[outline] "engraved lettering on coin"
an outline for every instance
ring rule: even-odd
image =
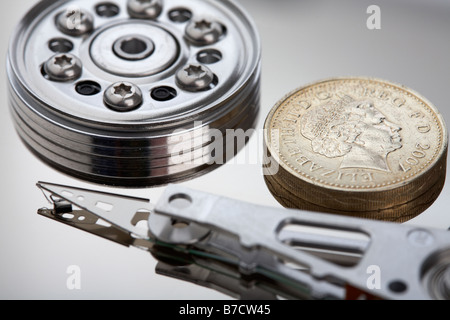
[[[311,145],[314,152],[329,158],[343,157],[340,168],[358,168],[371,169],[389,172],[390,170],[387,161],[388,154],[402,148],[401,127],[387,120],[385,116],[375,107],[373,100],[355,100],[351,97],[347,96],[340,100],[332,100],[327,103],[308,110],[300,122],[302,135],[311,141]]]

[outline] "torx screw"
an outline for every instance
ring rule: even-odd
[[[139,87],[131,83],[127,82],[119,82],[112,85],[105,90],[104,97],[104,101],[107,106],[111,109],[115,111],[122,112],[127,112],[132,111],[136,109],[141,105],[143,101],[143,97],[142,92]]]
[[[71,36],[81,36],[85,34],[89,33],[93,30],[94,26],[94,20],[92,15],[86,11],[76,6],[72,6],[61,12],[57,16],[56,23],[59,30],[64,33]]]
[[[210,20],[206,18],[198,18],[191,21],[187,26],[185,32],[188,39],[195,44],[201,46],[214,44],[220,40],[224,34],[224,27],[219,22]]]
[[[209,89],[214,80],[214,75],[212,71],[207,67],[203,65],[199,64],[189,64],[184,67],[177,72],[176,79],[178,86],[185,90],[193,92],[201,91]]]
[[[71,54],[65,53],[61,53],[53,56],[44,64],[44,70],[50,80],[57,81],[65,82],[75,80],[81,76],[82,72],[82,64],[81,60],[77,57]]]
[[[162,0],[128,0],[127,7],[128,13],[132,18],[143,19],[149,19],[153,20],[157,18],[161,13],[163,8],[163,4]]]

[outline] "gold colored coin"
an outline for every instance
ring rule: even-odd
[[[437,198],[443,187],[446,173],[448,138],[446,126],[438,110],[427,100],[412,90],[400,85],[377,79],[363,78],[340,78],[326,80],[303,87],[285,97],[272,109],[265,122],[265,143],[268,151],[265,174],[267,185],[278,201],[287,207],[360,216],[383,220],[404,221],[424,211]]]

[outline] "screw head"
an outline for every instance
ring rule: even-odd
[[[140,107],[143,101],[143,97],[142,92],[139,87],[131,83],[127,82],[120,82],[113,84],[105,90],[104,97],[104,101],[107,106],[111,109],[115,111],[122,112],[127,112],[132,111]]]
[[[203,65],[199,64],[189,64],[184,67],[177,72],[176,79],[178,86],[185,90],[193,92],[201,91],[209,89],[214,80],[214,75],[212,71],[207,67]]]
[[[73,36],[81,36],[88,33],[92,31],[94,27],[94,20],[92,15],[86,11],[76,6],[72,6],[61,12],[57,15],[56,22],[58,29],[62,32],[68,35]]]
[[[77,57],[71,54],[65,53],[61,53],[53,56],[44,64],[44,70],[48,76],[50,80],[57,81],[65,82],[75,80],[81,76],[82,72],[82,64],[81,60]]]
[[[127,5],[128,14],[133,18],[142,19],[149,19],[153,20],[157,18],[161,14],[163,7],[162,0],[128,0]]]
[[[219,41],[224,34],[224,27],[219,22],[210,20],[206,18],[198,18],[191,21],[187,26],[185,32],[188,39],[195,44],[200,46],[209,45],[213,44]]]

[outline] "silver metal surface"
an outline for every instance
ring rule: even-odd
[[[428,257],[422,271],[423,283],[426,287],[430,295],[435,299],[450,300],[449,280],[450,264],[450,251],[448,249],[436,252]],[[430,242],[425,240],[424,242]]]
[[[131,21],[120,21],[101,30],[92,36],[93,40],[89,47],[89,52],[83,55],[87,61],[91,57],[96,66],[106,72],[120,77],[137,78],[147,77],[156,75],[170,68],[179,57],[178,41],[174,37],[172,33],[154,23],[129,20]],[[124,39],[134,39],[143,42],[146,46],[145,50],[134,54],[123,51],[122,46]]]
[[[51,80],[56,81],[60,81],[64,82],[76,80],[81,77],[82,71],[82,63],[79,58],[73,55],[64,53],[65,54],[57,54],[51,57],[44,65],[44,71],[46,75]]]
[[[219,41],[224,34],[225,27],[218,22],[208,18],[200,17],[196,18],[187,25],[186,30],[186,34],[187,38],[195,44],[200,46],[211,45]]]
[[[381,9],[381,30],[367,30],[366,21],[371,16],[365,12],[374,1],[358,0],[338,1],[332,0],[300,1],[238,0],[254,19],[261,35],[263,44],[261,114],[266,115],[272,106],[289,90],[326,77],[350,75],[376,76],[396,81],[417,89],[439,107],[446,121],[450,122],[446,85],[449,81],[450,44],[447,33],[450,28],[450,3],[446,0],[381,0],[377,2]],[[192,300],[229,299],[229,295],[181,281],[156,275],[153,271],[157,262],[146,253],[124,247],[58,223],[54,223],[34,213],[44,204],[42,194],[35,186],[36,181],[43,180],[156,200],[160,198],[163,188],[141,189],[109,188],[74,179],[43,164],[29,152],[15,132],[7,107],[8,87],[5,64],[1,64],[2,74],[0,92],[3,99],[3,115],[0,119],[0,135],[4,151],[0,160],[2,177],[1,194],[3,213],[0,217],[0,249],[2,253],[2,263],[0,269],[0,297],[4,299],[97,300],[109,299]],[[253,135],[249,146],[230,163],[208,174],[183,183],[187,187],[229,197],[235,199],[277,208],[280,206],[265,187],[259,162],[248,160],[243,156],[254,155],[262,140]],[[450,225],[448,186],[447,182],[443,193],[427,211],[410,221],[406,225],[447,230]],[[0,60],[5,61],[8,44],[14,29],[26,11],[36,4],[37,0],[22,0],[8,3],[0,13],[2,26]],[[81,289],[69,290],[65,283],[73,275],[67,273],[68,266],[79,265],[81,272]],[[170,4],[158,18],[170,21],[167,14],[174,9]],[[80,40],[61,33],[57,36],[76,43]],[[126,7],[121,5],[119,16],[127,18]],[[38,59],[42,63],[55,52],[49,50],[47,57]],[[90,0],[90,7],[96,6],[98,2]],[[183,34],[186,24],[179,23]],[[95,17],[106,22],[111,21],[104,17]],[[262,116],[257,128],[263,127]],[[83,145],[77,144],[79,150],[85,150]],[[36,55],[40,50],[31,49]]]
[[[150,217],[148,222],[149,226],[149,232],[157,239],[166,243],[175,244],[183,244],[187,245],[195,243],[205,238],[211,231],[203,227],[193,224],[187,224],[182,221],[178,221],[164,216],[153,214]]]
[[[443,280],[443,296],[447,298],[448,299],[450,299],[450,269],[448,268],[447,268],[444,273]]]
[[[151,55],[154,51],[155,47],[153,41],[145,36],[135,35],[137,34],[132,34],[118,39],[114,44],[113,49],[116,55],[117,55],[121,58],[128,60],[141,60],[146,58]]]
[[[265,289],[271,294],[275,290],[283,298],[308,299],[349,299],[353,290],[358,290],[363,295],[384,299],[448,299],[448,274],[450,270],[450,234],[446,231],[420,228],[398,224],[292,210],[271,208],[238,201],[189,189],[181,186],[169,185],[154,208],[144,201],[49,183],[38,183],[39,187],[49,193],[52,198],[62,199],[112,224],[112,228],[117,228],[130,234],[138,234],[140,239],[149,241],[147,245],[139,245],[161,259],[193,264],[218,272],[226,265],[237,273],[238,277],[264,277],[263,283],[272,284],[272,289]],[[148,212],[148,231],[135,232],[134,216],[139,211]],[[368,272],[373,267],[384,271],[377,287],[370,288]],[[56,206],[50,215],[44,208],[38,213],[70,225]],[[109,204],[110,209],[98,210],[99,204]],[[302,231],[285,230],[292,226],[303,227]],[[324,232],[321,236],[312,234],[312,228]],[[223,279],[219,279],[217,286],[224,287]],[[134,245],[132,240],[124,242]],[[194,281],[189,277],[185,277],[187,281]],[[83,230],[82,225],[75,226]],[[352,257],[348,253],[358,254]],[[104,234],[97,234],[108,239]]]
[[[153,186],[192,179],[211,171],[230,159],[241,149],[227,144],[226,130],[247,129],[254,128],[259,112],[260,68],[260,45],[256,29],[246,14],[235,3],[227,1],[197,0],[188,3],[180,0],[167,0],[162,10],[160,1],[116,1],[109,9],[102,3],[93,6],[90,0],[47,1],[39,2],[25,17],[21,25],[12,36],[7,69],[10,82],[10,106],[17,131],[29,149],[47,164],[69,175],[92,182],[116,186],[137,187]],[[181,77],[176,73],[187,65],[196,66],[200,48],[184,38],[187,21],[183,23],[168,14],[183,7],[195,16],[203,16],[205,12],[227,25],[227,33],[215,42],[214,50],[220,52],[221,58],[203,68],[204,73]],[[48,81],[39,66],[55,54],[51,49],[68,51],[82,61],[83,69],[75,74],[79,77],[63,74],[65,82]],[[55,16],[65,11],[79,15],[75,29],[84,34],[81,38],[65,32],[66,38],[61,39],[61,23],[55,26]],[[118,95],[112,91],[117,83],[133,83],[132,92],[127,93],[122,90]],[[225,143],[218,148],[214,142],[219,134]],[[135,19],[139,11],[152,19]],[[90,15],[93,17],[93,28],[87,28]],[[167,88],[166,93],[155,91],[159,88]],[[73,90],[84,84],[86,90]],[[58,74],[49,68],[50,76]],[[217,160],[211,154],[219,155]]]
[[[204,225],[216,231],[234,235],[249,253],[255,253],[262,250],[274,255],[281,259],[307,268],[311,277],[315,279],[335,279],[366,292],[370,291],[367,286],[367,271],[370,266],[376,266],[383,270],[382,282],[376,293],[379,298],[394,299],[422,299],[444,297],[430,293],[436,290],[436,286],[440,281],[434,282],[430,280],[422,284],[422,273],[429,257],[438,253],[442,255],[439,261],[447,260],[450,246],[450,233],[439,230],[424,230],[420,228],[351,218],[344,218],[328,215],[272,209],[250,204],[240,203],[220,197],[185,189],[179,186],[169,186],[154,210],[159,214],[164,214],[176,219]],[[370,244],[362,254],[362,258],[356,266],[344,267],[322,260],[315,256],[295,249],[280,240],[279,233],[288,225],[311,226],[325,230],[338,230],[367,235],[370,239]],[[174,195],[189,197],[191,204],[181,210],[170,203]],[[246,264],[249,272],[256,272],[259,265],[257,260]],[[420,240],[410,241],[410,235],[419,233],[427,235]],[[440,268],[444,274],[450,269],[450,264],[443,264]],[[337,242],[331,241],[327,249],[332,250]],[[402,259],[396,259],[401,255]]]
[[[86,34],[92,31],[94,26],[93,16],[85,10],[81,10],[78,6],[74,5],[69,7],[65,10],[61,12],[56,15],[56,23],[59,30],[64,33],[71,36],[81,36]]]
[[[189,64],[180,69],[177,73],[176,80],[178,85],[185,90],[193,92],[207,90],[213,83],[214,79],[214,75],[212,71],[208,67],[198,64]]]
[[[163,0],[128,0],[127,6],[128,12],[131,17],[141,19],[156,19],[161,13],[163,6]]]
[[[269,292],[253,283],[241,279],[238,274],[232,274],[236,277],[231,277],[221,272],[214,272],[213,270],[214,266],[207,266],[210,268],[204,268],[194,264],[181,266],[175,266],[163,262],[159,262],[156,267],[156,274],[192,283],[198,286],[202,286],[222,293],[237,299],[246,300],[275,300],[277,297],[276,293]]]
[[[131,234],[136,238],[146,239],[148,237],[147,232],[137,227],[133,222],[135,216],[142,211],[147,212],[151,211],[149,200],[137,198],[122,197],[116,194],[111,194],[99,192],[91,193],[86,190],[51,184],[39,183],[40,188],[54,195],[58,195],[59,198],[72,204],[76,204],[80,208],[98,217],[102,217],[106,221],[122,231]]]
[[[139,87],[132,83],[128,82],[120,82],[113,84],[105,90],[104,96],[104,100],[106,105],[113,110],[120,112],[127,112],[132,111],[136,109],[142,104],[143,100],[143,96],[141,91]]]

